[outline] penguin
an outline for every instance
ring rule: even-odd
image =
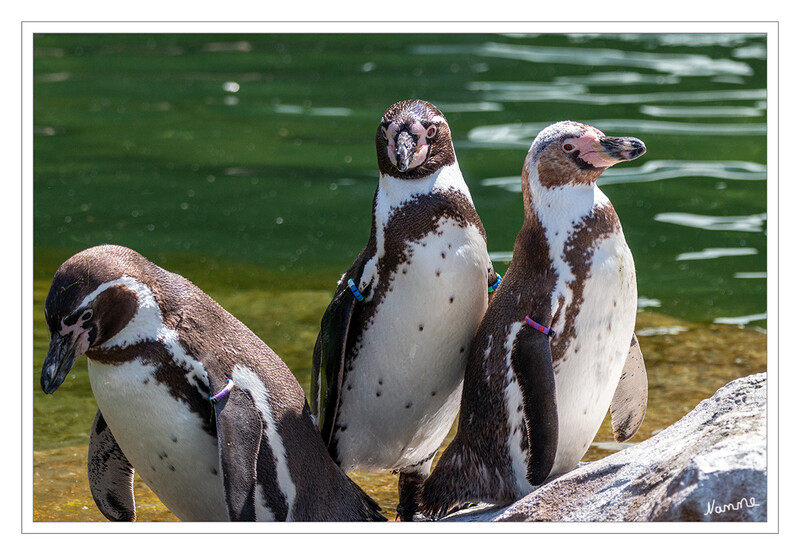
[[[617,163],[634,159],[645,153],[645,143],[633,137],[611,138],[589,125],[563,120],[540,131],[527,154],[522,171],[524,222],[515,242],[512,261],[477,331],[467,365],[457,433],[421,489],[421,511],[435,520],[466,503],[480,501],[504,506],[530,493],[537,485],[574,468],[587,451],[610,406],[615,440],[626,441],[637,431],[644,418],[647,400],[647,380],[644,362],[634,330],[637,308],[637,290],[634,262],[615,209],[595,182],[605,169]]]
[[[412,521],[417,508],[418,489],[430,470],[432,460],[456,418],[469,347],[488,303],[490,289],[499,281],[488,255],[485,231],[457,162],[447,120],[435,106],[422,100],[405,100],[388,107],[377,128],[376,145],[380,177],[373,201],[371,232],[367,244],[338,283],[334,296],[323,316],[313,357],[312,406],[331,456],[345,471],[398,472],[398,519]]]
[[[185,521],[348,521],[385,520],[378,507],[331,459],[315,426],[303,390],[282,360],[256,335],[186,278],[162,269],[135,251],[121,246],[102,245],[79,252],[62,264],[55,275],[44,307],[51,338],[40,382],[46,395],[57,391],[78,357],[86,353],[92,390],[98,405],[90,436],[88,475],[92,494],[100,511],[111,521],[136,520],[133,487],[133,469],[176,516]]]

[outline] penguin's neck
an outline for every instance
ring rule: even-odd
[[[390,219],[398,209],[420,197],[434,193],[458,192],[465,195],[472,204],[472,199],[457,162],[443,167],[430,175],[420,179],[406,180],[396,178],[385,174],[381,174],[374,201],[372,229],[375,239],[377,258],[382,258],[384,250],[384,231]]]
[[[377,227],[385,225],[395,210],[418,197],[436,192],[458,191],[464,194],[472,201],[469,190],[465,183],[458,164],[454,162],[423,178],[407,180],[381,174],[375,198],[373,217]]]
[[[558,280],[571,280],[573,276],[564,253],[567,246],[577,230],[584,226],[584,221],[610,201],[594,183],[566,184],[554,187],[543,186],[538,178],[538,171],[531,171],[525,192],[525,218],[526,224],[542,230],[546,244],[536,246],[537,249],[543,249],[548,252],[551,263],[558,276]]]
[[[585,218],[591,215],[598,209],[608,204],[609,200],[595,183],[570,183],[554,187],[543,186],[538,179],[538,172],[534,171],[530,176],[527,187],[525,214],[525,219],[541,225],[549,239],[553,237],[560,237],[562,242],[566,240]]]

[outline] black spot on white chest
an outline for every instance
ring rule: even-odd
[[[156,378],[157,368],[141,359],[135,359],[123,364],[104,364],[92,361],[89,366],[91,385],[99,407],[120,448],[144,480],[169,505],[167,499],[181,499],[181,488],[205,489],[213,499],[222,494],[219,472],[219,459],[216,435],[209,428],[208,423],[183,400],[176,397],[167,385]]]
[[[440,433],[446,434],[457,410],[460,388],[469,345],[486,307],[488,295],[486,273],[488,258],[483,240],[476,228],[448,224],[408,244],[404,261],[389,276],[381,276],[386,293],[380,295],[369,320],[365,321],[344,378],[341,408],[338,419],[340,455],[345,459],[359,460],[369,452],[369,438],[380,434],[384,446],[382,468],[392,468],[400,456],[391,445],[412,449],[415,457],[424,450],[427,456],[441,441]],[[429,428],[425,433],[417,432],[422,424]]]

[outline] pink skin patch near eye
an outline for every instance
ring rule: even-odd
[[[417,148],[416,153],[412,162],[409,166],[409,168],[413,168],[423,164],[427,159],[430,146],[426,143],[424,144],[418,144]]]
[[[67,326],[62,322],[61,330],[59,331],[59,335],[66,336],[73,333],[76,337],[76,349],[75,358],[77,358],[83,354],[88,350],[89,346],[88,330],[82,327],[83,323],[80,318],[73,325]]]
[[[419,123],[417,121],[407,129],[416,138],[416,149],[411,155],[408,165],[408,170],[417,167],[426,162],[429,152],[430,146],[428,142],[427,129]],[[395,139],[400,131],[400,127],[395,123],[391,123],[385,132],[388,140],[387,151],[388,156],[391,162],[394,166],[398,166],[397,153],[397,147]]]
[[[391,123],[386,129],[384,133],[388,140],[387,149],[387,153],[390,160],[393,165],[397,167],[397,160],[395,150],[396,150],[395,139],[399,130],[399,128],[395,123]]]
[[[603,151],[598,142],[601,137],[591,133],[587,133],[573,140],[580,153],[579,158],[597,168],[604,168],[609,167],[621,161],[606,155]]]

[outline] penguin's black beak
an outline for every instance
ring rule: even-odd
[[[601,137],[598,141],[599,147],[598,154],[609,158],[614,162],[629,161],[638,158],[646,152],[646,148],[644,142],[634,137]]]
[[[395,152],[396,166],[401,173],[406,172],[411,167],[417,152],[417,144],[416,140],[412,134],[406,131],[402,131],[397,137],[395,143]]]
[[[41,384],[42,390],[47,394],[53,394],[63,382],[74,364],[78,347],[78,341],[74,334],[70,333],[63,335],[57,332],[51,335],[49,350],[46,358],[44,362],[41,377]]]

